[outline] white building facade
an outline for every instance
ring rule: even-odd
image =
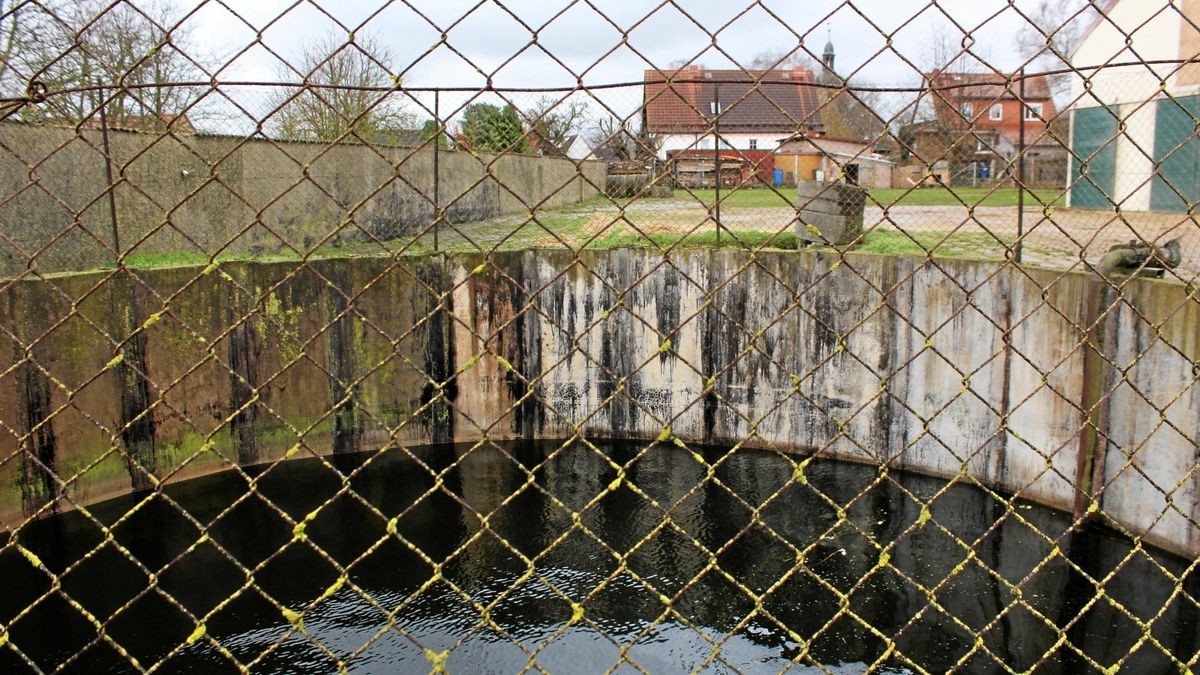
[[[807,131],[822,131],[819,90],[814,85],[814,74],[805,68],[748,72],[740,70],[708,70],[696,67],[673,71],[645,71],[642,129],[656,140],[658,159],[667,160],[676,153],[716,151],[718,143],[723,150],[772,152],[778,148],[779,140]]]
[[[712,134],[661,134],[657,136],[661,144],[656,154],[660,160],[666,160],[670,154],[678,151],[711,150],[715,149],[716,137]],[[779,135],[759,133],[742,133],[734,132],[728,133],[721,131],[719,135],[722,149],[745,150],[777,150],[779,146]]]
[[[1180,66],[1176,61],[1193,58],[1200,50],[1200,34],[1191,23],[1200,21],[1200,0],[1183,0],[1170,5],[1144,0],[1111,0],[1097,5],[1105,14],[1089,27],[1070,59],[1077,73],[1072,75],[1070,146],[1074,155],[1068,175],[1068,205],[1084,208],[1181,211],[1199,196],[1200,186],[1183,166],[1200,148],[1188,148],[1189,121],[1200,109],[1200,69],[1195,65]]]

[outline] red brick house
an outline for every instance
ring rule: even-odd
[[[676,159],[685,160],[688,184],[703,185],[715,182],[717,145],[713,126],[719,126],[722,184],[729,184],[732,179],[727,163],[741,168],[734,175],[739,182],[761,181],[771,183],[774,166],[773,154],[780,140],[807,131],[822,132],[821,102],[812,71],[805,68],[766,71],[709,70],[693,66],[684,69],[667,71],[645,70],[641,127],[657,143],[657,159],[673,164]],[[713,165],[711,171],[700,170],[708,163]]]
[[[1025,78],[1023,102],[1019,74],[1008,76],[992,73],[956,73],[936,71],[925,75],[929,86],[926,94],[933,107],[933,119],[915,128],[912,159],[915,163],[926,164],[955,182],[1003,179],[1017,155],[1023,126],[1027,182],[1055,182],[1059,166],[1065,171],[1065,151],[1063,142],[1054,138],[1062,131],[1048,81],[1040,74]]]

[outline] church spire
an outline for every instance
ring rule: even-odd
[[[830,73],[834,73],[835,61],[835,52],[831,37],[831,28],[827,23],[827,42],[824,48],[822,60],[825,67]]]

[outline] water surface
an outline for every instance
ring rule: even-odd
[[[816,460],[807,467],[804,482],[791,481],[796,459],[761,451],[686,450],[627,443],[561,448],[552,443],[512,443],[499,447],[441,446],[405,451],[297,461],[243,475],[231,472],[171,485],[163,495],[128,496],[90,509],[115,537],[107,544],[99,525],[75,512],[26,526],[17,540],[61,580],[62,593],[11,544],[0,551],[0,622],[11,628],[0,662],[6,672],[31,668],[93,673],[129,671],[131,657],[143,668],[159,663],[164,672],[234,672],[234,661],[271,673],[328,672],[342,659],[354,673],[428,672],[430,654],[445,652],[449,672],[517,672],[529,665],[552,672],[634,671],[629,661],[650,672],[862,672],[877,662],[884,672],[1000,671],[1000,661],[1019,671],[1041,663],[1041,672],[1088,672],[1088,660],[1141,672],[1177,671],[1170,656],[1186,662],[1197,650],[1196,582],[1187,577],[1175,591],[1186,564],[1166,554],[1137,551],[1120,535],[1100,528],[1066,535],[1068,516],[1021,502],[1011,509],[980,489],[873,467]],[[304,524],[300,541],[280,512]],[[1094,583],[1116,570],[1098,601]],[[106,625],[103,639],[84,612]],[[206,617],[202,638],[190,617]],[[303,632],[291,621],[303,609]],[[895,636],[892,652],[880,635]],[[1055,649],[1060,629],[1069,641]]]

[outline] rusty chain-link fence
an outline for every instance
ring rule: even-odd
[[[8,0],[0,8],[0,505],[0,660],[9,671],[504,672],[1191,672],[1200,656],[1200,471],[1200,228],[1200,2],[1155,0],[945,3],[617,3],[570,1],[283,3]]]

